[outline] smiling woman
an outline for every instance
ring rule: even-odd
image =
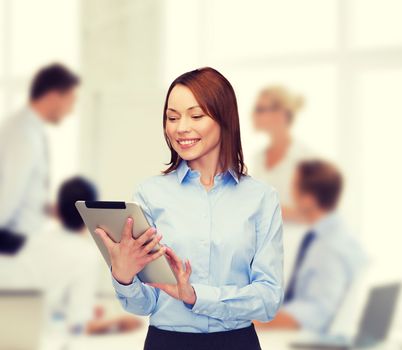
[[[119,243],[113,243],[103,230],[98,231],[107,246],[114,246],[110,251],[114,287],[120,301],[126,310],[135,314],[150,315],[150,325],[144,348],[149,350],[164,349],[232,349],[261,349],[251,320],[266,322],[273,319],[281,303],[283,294],[282,281],[283,258],[282,241],[282,222],[277,193],[270,187],[253,179],[245,173],[240,137],[239,120],[235,94],[231,85],[220,73],[211,68],[203,68],[183,74],[172,83],[168,91],[164,108],[163,124],[166,140],[171,152],[170,166],[162,174],[144,180],[133,197],[141,206],[150,224],[155,228],[144,234],[149,241],[146,245],[134,240],[130,234],[133,223],[131,219],[126,224],[124,239]],[[166,255],[177,280],[177,284],[143,284],[136,275],[150,261],[162,255]],[[153,248],[162,238],[156,231],[163,232],[163,249],[149,255]]]
[[[223,168],[233,168],[238,178],[246,171],[241,144],[238,111],[236,97],[232,87],[225,77],[215,70],[207,67],[183,74],[173,81],[168,91],[164,109],[163,122],[165,137],[171,152],[170,166],[164,173],[169,173],[177,168],[180,162],[179,149],[190,149],[186,147],[192,139],[198,143],[186,155],[186,160],[195,159],[214,150],[218,154]]]

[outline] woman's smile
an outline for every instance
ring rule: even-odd
[[[183,150],[193,147],[196,144],[202,139],[198,138],[194,138],[190,139],[191,138],[186,139],[182,138],[183,139],[178,139],[177,142]]]

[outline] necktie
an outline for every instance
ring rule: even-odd
[[[316,237],[316,232],[310,231],[306,233],[300,246],[295,264],[293,270],[291,278],[284,297],[284,302],[286,303],[290,301],[294,298],[294,291],[298,273],[298,271],[305,257],[309,247]]]

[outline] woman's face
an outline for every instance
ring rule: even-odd
[[[289,128],[290,124],[285,110],[268,94],[261,94],[257,100],[253,114],[254,126],[256,130],[261,131],[268,132],[269,134],[273,134],[283,130]]]
[[[186,87],[182,85],[176,85],[172,90],[168,99],[168,106],[165,112],[167,117],[165,130],[168,138],[172,146],[182,159],[189,161],[197,160],[214,151],[219,152],[220,148],[220,134],[221,132],[219,124],[208,115],[201,109],[192,92]]]

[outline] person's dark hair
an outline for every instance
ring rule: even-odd
[[[299,182],[300,190],[313,196],[316,200],[321,209],[332,210],[337,206],[343,186],[343,180],[342,175],[338,169],[332,164],[326,161],[318,160],[311,160],[307,161],[303,161],[299,163],[297,169],[299,177]]]
[[[70,230],[79,231],[84,227],[83,221],[75,206],[75,202],[79,200],[88,201],[96,201],[98,196],[95,186],[90,181],[78,176],[76,176],[63,182],[59,189],[57,201],[58,213],[64,227]]]
[[[40,98],[46,94],[51,91],[57,91],[62,93],[67,91],[76,86],[80,83],[80,78],[66,67],[58,63],[53,64],[49,65],[42,68],[36,73],[32,81],[30,91],[30,101],[36,100]]]
[[[188,72],[181,75],[172,82],[167,92],[163,113],[163,126],[165,139],[171,152],[171,157],[168,169],[163,171],[164,175],[177,169],[181,159],[170,143],[166,131],[166,127],[168,100],[171,92],[176,85],[183,85],[190,89],[202,110],[212,118],[220,125],[221,131],[221,164],[223,172],[229,169],[234,170],[239,180],[242,175],[247,175],[247,169],[244,162],[240,134],[240,130],[238,110],[236,97],[232,85],[223,75],[213,68],[205,67]]]
[[[3,255],[10,255],[8,256],[16,255],[24,246],[26,242],[26,236],[23,235],[9,230],[0,228],[0,256]]]

